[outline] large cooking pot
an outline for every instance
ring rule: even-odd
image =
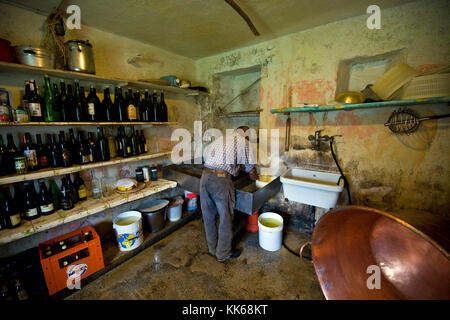
[[[68,70],[87,73],[95,74],[95,67],[93,51],[92,46],[87,39],[86,41],[80,40],[70,40],[65,43],[65,50],[67,62],[66,67]]]
[[[15,55],[19,63],[30,66],[48,68],[55,68],[55,56],[50,50],[43,48],[27,46],[16,46],[14,49]]]
[[[143,208],[138,210],[142,212],[142,213],[146,222],[147,227],[150,232],[157,232],[161,230],[165,227],[166,223],[168,204],[169,206],[169,201],[164,199],[158,200],[152,200],[141,207]]]
[[[0,38],[0,61],[8,62],[12,62],[14,61],[14,57],[10,45],[11,44],[8,40]]]
[[[332,210],[322,217],[314,230],[311,242],[304,244],[300,250],[300,255],[304,261],[303,252],[306,245],[311,244],[314,268],[324,295],[329,299],[450,299],[450,257],[449,253],[450,243],[449,239],[450,219],[431,214],[406,212],[399,218],[378,210],[357,206],[350,206]]]

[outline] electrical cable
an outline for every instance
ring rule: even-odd
[[[347,192],[349,205],[352,205],[351,195],[349,185],[347,180],[338,162],[334,152],[333,147],[334,138],[332,137],[331,136],[330,143],[330,149],[334,160],[342,177],[344,181],[345,187]]]

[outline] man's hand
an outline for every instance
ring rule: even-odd
[[[257,173],[256,168],[254,168],[248,173],[250,178],[250,179],[254,180],[254,181],[258,179],[259,178]]]

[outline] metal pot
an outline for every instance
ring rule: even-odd
[[[86,73],[95,74],[95,66],[92,46],[87,39],[86,41],[80,40],[70,40],[65,43],[65,50],[67,62],[66,68],[71,71],[82,72]]]
[[[378,299],[450,299],[450,263],[448,230],[450,230],[450,220],[442,216],[408,211],[395,217],[379,210],[357,206],[349,206],[332,210],[322,217],[314,230],[311,243],[314,268],[324,295],[328,299]],[[305,243],[299,251],[303,260],[303,250],[308,243]]]
[[[169,202],[170,201],[162,199],[160,200],[154,200],[148,203],[147,204],[144,209],[140,209],[143,215],[149,230],[153,233],[162,230],[166,224],[167,210]]]
[[[37,47],[25,46],[16,46],[14,49],[16,57],[19,63],[30,66],[48,68],[55,68],[55,56],[52,52],[47,49]]]

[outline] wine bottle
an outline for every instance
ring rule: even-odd
[[[84,113],[83,115],[84,109],[84,96],[82,96],[80,90],[79,83],[76,79],[75,82],[75,90],[73,99],[74,101],[74,106],[75,110],[74,115],[74,121],[75,121],[79,122],[84,121]],[[83,95],[84,93],[84,87],[83,89]]]
[[[78,195],[76,191],[75,193],[75,188],[73,182],[72,182],[70,174],[66,174],[66,180],[67,184],[72,190],[72,198],[73,204],[76,204],[78,201]]]
[[[42,99],[40,95],[38,94],[36,85],[35,80],[30,80],[30,92],[27,99],[27,104],[30,115],[30,121],[35,122],[42,122],[44,119],[41,105]]]
[[[60,94],[58,85],[55,81],[53,84],[53,94],[55,101],[55,113],[59,114],[58,115],[58,117],[57,121],[60,121],[61,119],[61,94]]]
[[[63,210],[69,210],[73,208],[74,206],[72,193],[73,191],[68,184],[66,180],[66,178],[62,178],[61,192],[60,205]]]
[[[30,132],[26,132],[23,139],[24,140],[23,149],[23,153],[26,159],[27,167],[30,171],[38,170],[39,166],[38,167],[38,162],[36,148],[32,143],[31,138]]]
[[[40,179],[39,182],[40,189],[39,196],[39,205],[40,211],[42,215],[50,215],[54,213],[55,211],[52,198],[46,187],[44,179]]]
[[[124,140],[125,152],[125,157],[131,157],[132,155],[131,137],[131,134],[130,136],[126,134],[126,130],[124,126],[123,131]]]
[[[50,162],[48,150],[45,147],[42,142],[41,135],[37,133],[36,137],[37,141],[36,150],[37,154],[38,162],[40,169],[47,168],[50,166]]]
[[[134,104],[136,108],[136,117],[135,121],[140,121],[141,108],[141,95],[139,90],[137,90],[134,95]]]
[[[47,137],[47,142],[48,140],[47,147],[49,158],[50,166],[53,168],[60,167],[61,165],[61,160],[60,162],[61,156],[56,141],[56,136],[57,135],[53,134],[52,135],[48,134]]]
[[[152,101],[153,103],[151,111],[151,117],[150,121],[153,122],[159,122],[159,109],[156,90],[153,91]]]
[[[115,112],[117,116],[117,121],[122,122],[127,121],[128,117],[127,116],[127,111],[124,99],[122,95],[122,90],[120,86],[116,88],[115,93],[114,106]]]
[[[123,140],[121,127],[118,128],[118,133],[116,137],[117,152],[117,156],[120,157],[124,158],[126,156],[125,151],[125,149],[124,140]]]
[[[16,172],[15,167],[15,163],[14,158],[19,155],[19,151],[17,148],[14,142],[12,134],[8,133],[10,134],[7,134],[7,138],[8,144],[7,142],[8,162],[8,170],[7,168],[8,174],[13,174]]]
[[[60,209],[60,203],[61,191],[56,183],[53,179],[50,179],[49,182],[49,189],[51,196],[55,212],[56,211]]]
[[[16,205],[17,202],[11,195],[9,187],[6,187],[3,192],[4,196],[3,207],[3,214],[5,222],[7,228],[11,229],[16,227],[20,225],[21,223],[21,214]]]
[[[140,148],[138,138],[135,133],[135,130],[133,125],[131,128],[130,143],[131,141],[131,152],[132,156],[136,156],[140,154]]]
[[[69,140],[68,138],[69,150],[70,148],[72,159],[75,155],[75,150],[77,143],[77,141],[75,137],[73,128],[70,128],[69,131]]]
[[[87,146],[89,151],[90,158],[90,162],[97,162],[99,161],[99,157],[97,153],[97,150],[95,141],[93,137],[93,133],[92,132],[88,132],[88,142]]]
[[[87,100],[84,87],[80,87],[80,100],[82,104],[82,114],[83,116],[82,121],[88,121],[87,108],[88,110]]]
[[[111,122],[117,121],[115,110],[114,106],[110,97],[110,94],[109,87],[104,88],[104,98],[102,102],[102,108],[105,115],[104,117],[104,121]]]
[[[168,122],[168,111],[167,106],[165,102],[164,95],[164,93],[165,92],[161,91],[160,98],[160,121],[163,122]]]
[[[66,89],[64,80],[60,80],[60,95],[58,104],[61,111],[61,121],[66,122],[72,121],[70,119],[70,110],[71,106],[70,105],[70,101],[66,93]]]
[[[82,133],[80,130],[78,133],[78,139],[76,143],[75,149],[74,158],[77,164],[88,164],[90,161],[90,155],[89,150],[86,145],[85,142],[82,137]]]
[[[30,93],[30,81],[25,81],[25,92],[23,97],[22,98],[22,105],[28,108],[28,101]]]
[[[97,142],[96,140],[97,153],[99,157],[99,161],[109,161],[110,159],[110,155],[108,141],[104,135],[103,134],[103,128],[99,127],[97,129]]]
[[[148,152],[148,148],[147,141],[144,135],[144,130],[141,130],[141,133],[139,137],[139,143],[140,145],[141,153],[146,153]]]
[[[65,137],[64,131],[60,131],[59,136],[59,142],[58,146],[59,152],[61,156],[60,158],[61,164],[64,167],[71,167],[72,165],[72,157],[70,147],[68,142],[66,142]]]
[[[127,115],[127,121],[136,121],[137,119],[137,110],[133,96],[131,88],[128,89],[128,93]]]
[[[69,121],[74,121],[76,120],[75,113],[76,109],[75,100],[72,89],[72,85],[68,83],[67,88],[67,98],[66,104],[69,106],[68,111],[68,117]]]
[[[75,191],[78,195],[79,202],[87,199],[87,192],[85,184],[83,180],[80,176],[80,173],[78,172],[75,173],[75,178],[73,183],[75,190]]]
[[[96,90],[94,86],[92,85],[91,84],[89,93],[87,97],[87,120],[90,121],[96,122],[97,121],[101,121],[100,118],[100,101],[96,94]]]
[[[9,157],[7,149],[3,143],[3,139],[1,135],[0,136],[0,176],[3,176],[8,174],[8,167],[10,164]]]
[[[58,111],[57,103],[55,95],[56,94],[52,88],[50,84],[50,80],[47,74],[44,77],[45,89],[44,93],[45,111],[45,121],[50,122],[59,121],[60,119],[60,115]]]
[[[34,183],[29,181],[28,181],[24,183],[25,191],[25,197],[24,202],[25,200],[24,209],[24,218],[27,220],[33,220],[39,218],[40,214],[39,209],[39,204],[38,197],[35,190]]]

